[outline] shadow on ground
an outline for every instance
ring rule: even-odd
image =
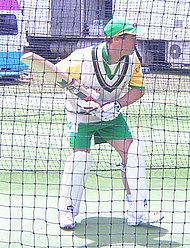
[[[79,224],[78,222],[73,233],[74,236],[84,239],[87,241],[88,245],[84,246],[76,246],[79,247],[139,247],[137,246],[144,247],[151,247],[149,248],[156,247],[162,248],[171,247],[180,247],[180,243],[170,240],[164,239],[164,236],[168,233],[167,229],[161,227],[159,223],[155,225],[143,225],[135,227],[129,227],[125,222],[124,224],[123,218],[109,217],[91,217],[83,219]],[[88,242],[91,241],[90,244]]]

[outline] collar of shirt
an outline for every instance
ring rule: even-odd
[[[110,59],[108,53],[106,44],[105,44],[102,49],[102,55],[104,67],[106,72],[107,76],[111,79],[115,76],[118,71],[120,67],[121,62],[124,61],[125,57],[126,56],[122,56],[118,62],[118,63],[110,65]]]

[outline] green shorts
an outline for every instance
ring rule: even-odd
[[[132,138],[132,135],[130,130],[122,114],[120,114],[117,118],[111,121],[109,121],[105,122],[105,121],[89,123],[81,123],[78,125],[77,132],[70,132],[70,147],[73,148],[90,148],[91,142],[92,137],[94,136],[94,143],[97,144],[104,143],[110,140],[121,140],[125,139]]]

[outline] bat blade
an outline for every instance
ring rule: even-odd
[[[65,88],[75,95],[82,99],[87,101],[94,100],[89,94],[89,92],[74,79],[73,79],[66,73],[65,73],[57,68],[57,66],[52,63],[39,55],[32,52],[31,52],[24,54],[21,58],[21,62],[26,63],[24,64],[28,65],[29,69],[43,74],[44,78],[52,82],[52,84],[57,84],[61,87]]]

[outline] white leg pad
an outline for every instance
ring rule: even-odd
[[[69,156],[65,164],[64,171],[61,182],[60,192],[59,205],[59,211],[61,212],[65,212],[72,211],[74,216],[78,215],[81,200],[84,189],[88,173],[89,174],[92,162],[92,159],[90,154],[85,152],[78,151]]]
[[[127,222],[129,226],[133,226],[141,224],[148,224],[157,222],[163,219],[164,216],[163,216],[161,212],[155,212],[151,211],[148,205],[147,199],[146,188],[146,178],[144,152],[143,148],[142,141],[136,140],[134,140],[131,145],[129,149],[128,155],[128,159],[126,169],[126,176],[130,190],[131,194],[126,196],[128,203],[128,215]]]
[[[147,205],[146,182],[146,175],[145,166],[144,151],[142,141],[138,140],[133,140],[133,141],[129,148],[128,155],[128,159],[126,169],[126,176],[129,186],[131,194],[129,198],[128,196],[128,201],[131,202],[131,201],[140,208],[142,207],[142,208]],[[137,203],[138,200],[138,204]]]

